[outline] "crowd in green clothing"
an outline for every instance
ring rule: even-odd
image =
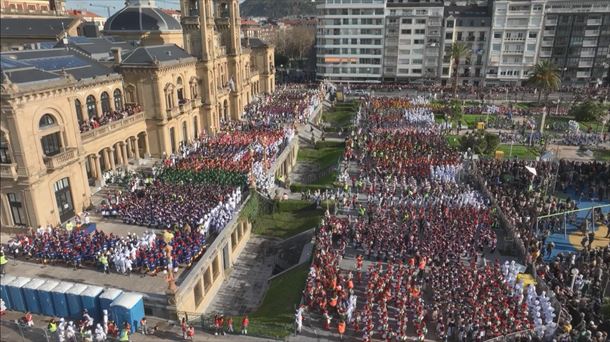
[[[247,185],[247,174],[219,169],[208,169],[200,170],[169,168],[165,168],[159,177],[163,182],[170,183],[181,183],[214,184],[226,186],[242,187]]]

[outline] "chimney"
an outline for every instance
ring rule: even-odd
[[[122,62],[122,57],[121,52],[122,52],[120,47],[114,47],[110,49],[112,53],[114,58],[114,64],[115,66],[119,66]]]

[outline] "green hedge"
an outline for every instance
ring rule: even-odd
[[[291,192],[302,192],[307,190],[311,190],[312,192],[316,190],[327,190],[335,188],[331,185],[310,184],[307,184],[295,183],[290,185],[290,188]]]

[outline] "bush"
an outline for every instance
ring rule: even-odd
[[[569,110],[569,115],[573,116],[577,121],[582,122],[589,122],[598,121],[605,112],[606,110],[605,105],[589,100],[575,105]]]

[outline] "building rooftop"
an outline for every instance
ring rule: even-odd
[[[90,78],[114,74],[113,70],[93,60],[74,51],[61,48],[50,49],[30,50],[5,52],[0,55],[0,68],[3,77],[16,84],[46,81],[53,79],[60,79],[65,77],[65,75],[70,75],[77,80]]]
[[[255,48],[253,49],[260,48],[266,48],[270,46],[258,38],[242,38],[241,41],[241,45],[244,47]]]
[[[145,65],[168,64],[178,63],[186,59],[197,60],[181,48],[174,44],[165,44],[167,45],[147,46],[142,46],[135,49],[123,58],[122,65]]]
[[[96,13],[87,10],[83,10],[73,9],[71,10],[67,10],[67,12],[69,15],[76,16],[89,17],[104,18],[104,17]]]
[[[154,1],[147,2],[131,0],[127,2],[127,6],[120,10],[109,18],[104,25],[104,31],[110,32],[115,31],[132,31],[136,32],[157,31],[182,31],[181,24],[173,17],[169,14],[164,13],[161,9],[154,7]]]
[[[0,20],[0,38],[19,37],[49,38],[53,39],[58,37],[65,30],[66,30],[76,23],[80,19],[72,17],[22,17],[18,18],[4,17]]]
[[[127,53],[133,50],[137,47],[136,42],[130,41],[117,40],[115,37],[108,36],[93,38],[78,36],[76,37],[68,37],[68,42],[67,46],[71,49],[75,49],[96,60],[102,61],[111,59],[113,56],[111,49],[118,47],[122,48],[123,53]],[[54,48],[62,48],[66,46],[63,41],[60,41],[55,44]]]
[[[491,15],[488,7],[476,6],[445,6],[444,9],[445,17],[451,16],[458,17],[490,17]]]

